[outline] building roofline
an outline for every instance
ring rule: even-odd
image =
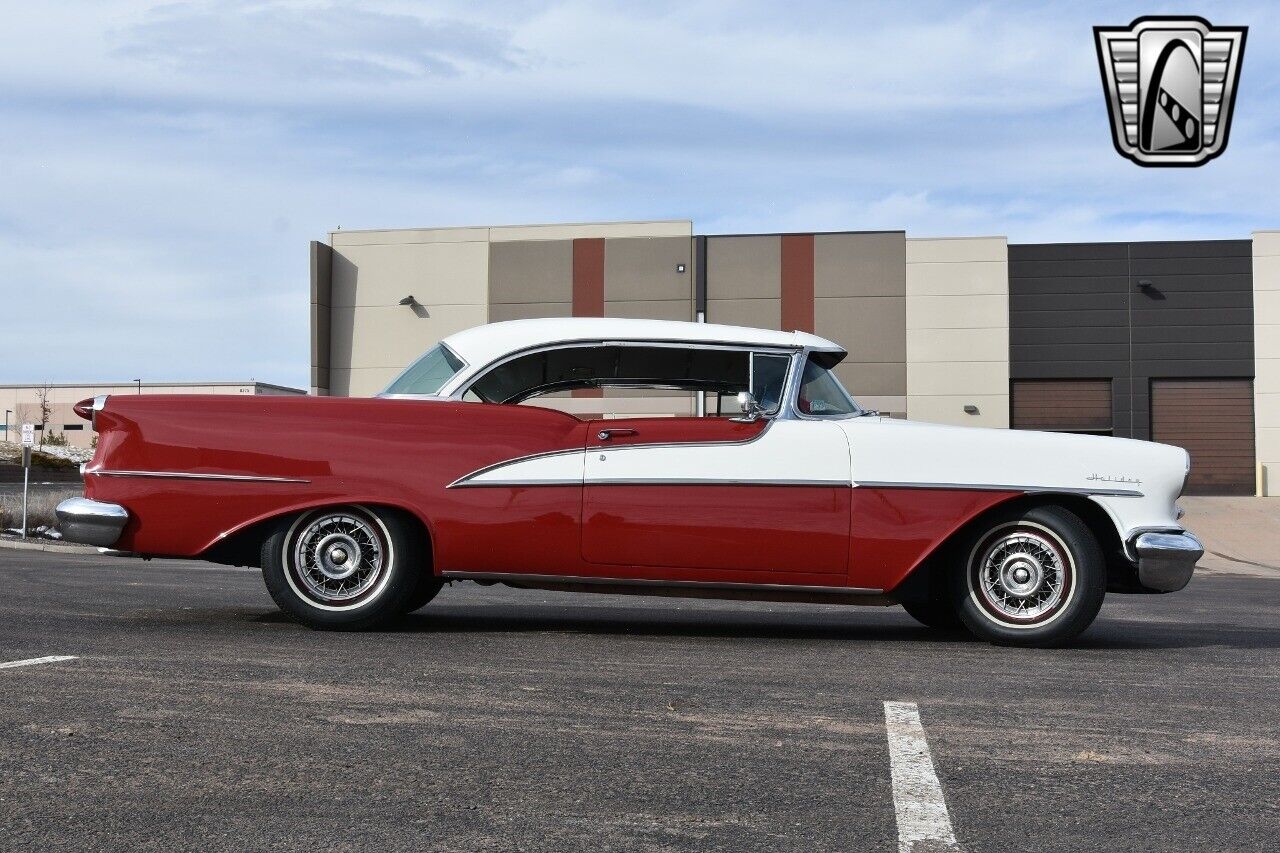
[[[303,389],[255,380],[240,381],[145,381],[140,384],[142,388],[165,387],[241,387],[248,386],[263,387],[303,394],[308,393]],[[138,383],[130,380],[116,381],[57,383],[0,383],[0,389],[75,388],[120,387],[137,387]]]

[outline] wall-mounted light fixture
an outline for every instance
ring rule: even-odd
[[[411,306],[417,304],[419,304],[414,296],[412,294],[402,298],[398,303],[403,306]]]
[[[1138,282],[1139,289],[1146,290],[1153,288],[1154,286],[1152,281],[1148,279],[1141,279]]]
[[[416,316],[420,318],[428,318],[430,315],[427,307],[418,301],[414,295],[410,294],[399,301],[399,305],[410,307]]]
[[[979,410],[977,406],[972,404],[964,404],[963,410],[966,414],[973,415],[979,414]]]
[[[676,264],[676,271],[679,275],[685,273],[686,269],[686,264],[682,263]]]

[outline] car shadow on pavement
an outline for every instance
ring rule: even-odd
[[[744,613],[736,611],[703,611],[675,617],[646,610],[586,611],[574,615],[550,614],[531,608],[524,612],[507,606],[496,608],[429,608],[409,615],[388,630],[401,633],[552,633],[670,637],[958,643],[981,643],[967,632],[929,629],[917,624],[904,615],[890,622],[882,615],[863,621],[851,613],[847,622],[789,613]],[[1152,650],[1219,646],[1243,649],[1280,649],[1280,630],[1223,625],[1204,626],[1173,621],[1141,621],[1103,618],[1065,648],[1087,650]]]

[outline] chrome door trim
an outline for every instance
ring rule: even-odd
[[[1088,496],[1143,497],[1144,493],[1136,490],[1118,489],[1096,489],[1069,487],[967,483],[940,483],[893,481],[866,481],[858,480],[853,483],[854,487],[900,489],[921,489],[975,491],[998,491],[1021,492],[1030,494],[1041,493],[1058,493]]]
[[[194,472],[167,471],[116,470],[104,469],[102,470],[86,470],[85,475],[122,477],[155,478],[245,482],[299,483],[306,484],[312,481],[301,478],[247,475],[198,473]]]
[[[501,582],[548,583],[568,583],[585,585],[704,589],[717,589],[751,591],[780,591],[827,594],[858,594],[877,595],[885,593],[883,589],[845,586],[824,586],[759,583],[713,582],[680,580],[633,579],[629,578],[511,573],[445,571],[439,576],[446,580],[476,580]]]

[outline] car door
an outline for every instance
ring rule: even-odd
[[[700,580],[845,586],[850,518],[850,470],[848,441],[844,432],[831,422],[794,419],[762,419],[746,422],[723,418],[640,418],[591,421],[587,435],[582,518],[582,557],[594,564],[669,567],[668,576]]]

